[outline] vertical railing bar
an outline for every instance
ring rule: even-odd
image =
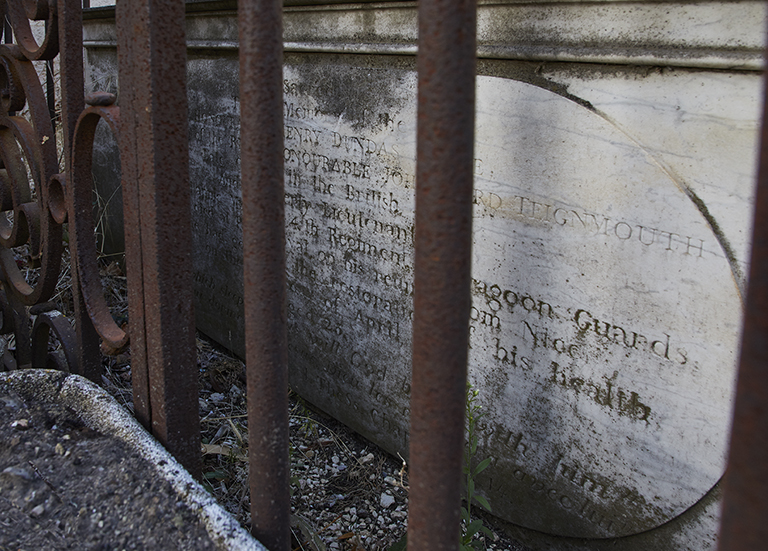
[[[764,93],[759,162],[755,202],[750,271],[745,307],[740,360],[732,425],[729,457],[723,487],[723,499],[719,551],[765,550],[768,539],[768,452],[768,86]]]
[[[151,431],[150,382],[146,352],[141,233],[140,204],[139,200],[137,146],[139,129],[134,110],[142,104],[142,100],[134,97],[140,92],[138,86],[131,84],[140,79],[136,72],[147,69],[148,61],[142,60],[142,56],[147,55],[147,24],[135,20],[140,14],[123,0],[117,3],[115,14],[118,49],[119,79],[120,83],[119,98],[121,109],[120,153],[123,203],[124,207],[124,226],[126,250],[127,286],[129,313],[129,329],[131,348],[131,367],[134,413],[137,419],[147,430]],[[145,66],[138,66],[142,61]]]
[[[290,516],[288,438],[286,289],[284,210],[282,60],[282,2],[278,0],[240,0],[238,9],[240,62],[241,173],[243,205],[244,296],[248,406],[249,457],[252,534],[272,551],[284,551],[290,548]]]
[[[116,15],[119,61],[121,124],[121,155],[129,296],[129,325],[137,418],[148,415],[152,434],[197,478],[201,473],[200,432],[192,280],[191,196],[188,173],[185,14],[184,0],[121,0],[116,7]]]
[[[84,84],[82,30],[82,12],[80,0],[58,0],[58,15],[60,50],[59,58],[61,98],[61,118],[66,175],[72,174],[72,145],[74,132],[77,120],[84,107]],[[101,385],[102,368],[100,358],[99,344],[100,340],[90,318],[81,292],[78,272],[76,264],[75,239],[70,239],[70,272],[77,343],[78,370],[80,374]],[[74,202],[72,196],[72,185],[66,188],[69,220],[74,220]]]
[[[417,159],[413,349],[410,444],[410,481],[408,539],[408,550],[454,550],[459,548],[462,451],[464,442],[464,423],[470,294],[475,77],[475,3],[471,0],[419,0]]]

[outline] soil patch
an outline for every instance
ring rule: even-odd
[[[216,549],[198,515],[179,498],[168,481],[158,476],[155,468],[121,440],[88,428],[73,411],[61,405],[48,403],[10,391],[0,393],[0,550],[37,549],[92,549],[201,550]]]

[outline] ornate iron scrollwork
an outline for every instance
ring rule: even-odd
[[[76,338],[70,323],[49,301],[55,291],[60,273],[63,248],[63,225],[67,220],[65,194],[66,179],[60,166],[56,134],[43,87],[33,62],[53,59],[59,54],[58,27],[56,3],[45,0],[9,0],[0,11],[11,23],[16,44],[0,44],[0,287],[1,335],[14,334],[15,346],[4,351],[0,364],[3,368],[46,367],[77,372],[75,348]],[[45,22],[45,33],[42,43],[36,42],[30,21]],[[61,343],[61,350],[49,352],[51,334]]]

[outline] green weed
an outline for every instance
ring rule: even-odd
[[[486,458],[473,468],[472,461],[476,454],[478,443],[478,430],[477,423],[485,415],[477,401],[479,393],[468,381],[466,395],[466,424],[467,440],[465,445],[463,470],[466,477],[466,507],[461,507],[462,531],[460,546],[461,551],[473,551],[480,550],[483,543],[479,540],[474,540],[475,535],[481,532],[493,538],[491,531],[483,525],[483,520],[471,520],[471,511],[473,500],[490,513],[492,508],[484,496],[475,494],[475,478],[489,466],[492,458]]]
[[[493,533],[483,525],[483,520],[471,520],[471,509],[474,501],[490,513],[491,507],[486,498],[475,493],[475,478],[491,464],[491,458],[486,458],[473,468],[472,461],[476,454],[478,445],[478,421],[485,415],[477,401],[479,393],[468,381],[466,395],[466,416],[465,421],[467,439],[465,443],[463,472],[466,476],[466,507],[461,506],[461,528],[460,551],[481,551],[484,542],[474,539],[479,532],[493,539]],[[397,542],[390,547],[387,551],[404,551],[407,547],[407,533]]]

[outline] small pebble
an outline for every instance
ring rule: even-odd
[[[16,467],[6,467],[2,472],[2,473],[10,476],[14,476],[22,478],[26,480],[31,480],[34,478],[31,472],[25,469]]]
[[[179,529],[183,528],[184,524],[184,520],[182,515],[178,514],[173,518],[173,522],[175,526]]]

